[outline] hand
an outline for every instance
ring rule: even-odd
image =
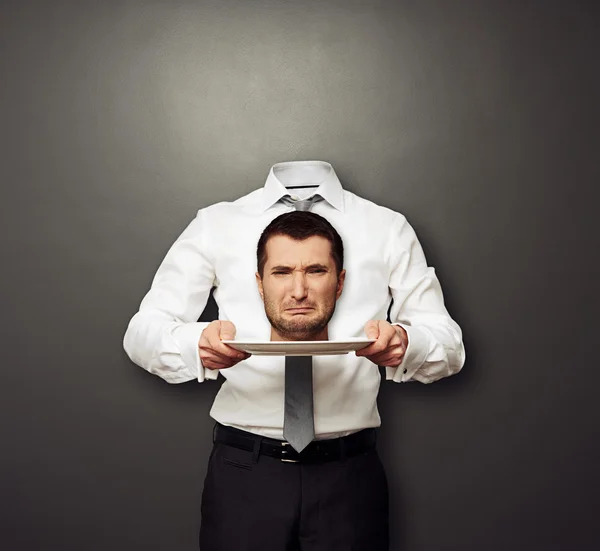
[[[237,330],[232,322],[224,320],[225,321],[213,321],[203,330],[198,343],[200,358],[203,366],[209,369],[223,369],[231,367],[243,360],[249,358],[251,354],[239,351],[221,342],[223,340],[233,340]]]
[[[364,331],[368,339],[378,339],[366,347],[356,351],[356,356],[364,356],[372,362],[379,366],[398,367],[402,361],[408,345],[408,336],[405,330],[399,326],[393,326],[385,320],[370,320],[365,326]]]

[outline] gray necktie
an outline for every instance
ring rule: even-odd
[[[283,433],[284,437],[297,452],[301,452],[314,438],[313,396],[312,377],[312,356],[286,356],[285,365],[285,393],[284,426]],[[281,199],[285,204],[293,206],[298,211],[309,211],[315,202],[322,200],[321,196],[316,195],[306,200],[293,200],[288,195]]]
[[[293,206],[296,210],[301,211],[309,211],[314,203],[324,200],[320,195],[314,195],[308,199],[302,200],[299,199],[297,200],[292,199],[289,195],[287,195],[281,198],[281,202],[289,206]]]
[[[283,436],[297,452],[301,452],[314,438],[313,399],[312,374],[312,356],[285,356],[285,400]]]

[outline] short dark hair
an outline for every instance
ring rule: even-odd
[[[343,243],[341,237],[335,229],[324,217],[308,211],[292,211],[276,217],[263,231],[259,239],[257,247],[257,262],[258,272],[262,279],[266,256],[266,244],[271,237],[279,235],[287,236],[299,242],[314,236],[318,236],[327,239],[331,246],[331,253],[339,276],[343,268]]]

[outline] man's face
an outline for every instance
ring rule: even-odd
[[[266,260],[263,271],[263,277],[256,273],[259,291],[264,302],[266,315],[272,325],[271,340],[327,340],[327,325],[334,312],[336,300],[341,296],[345,275],[344,269],[338,277],[331,251],[331,245],[328,240],[319,236],[313,236],[305,240],[297,241],[282,235],[270,237],[266,244]]]

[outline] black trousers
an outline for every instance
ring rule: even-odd
[[[389,551],[388,483],[383,466],[375,449],[341,460],[318,463],[289,463],[264,455],[253,458],[253,453],[216,442],[213,446],[206,475],[201,506],[200,551]]]

